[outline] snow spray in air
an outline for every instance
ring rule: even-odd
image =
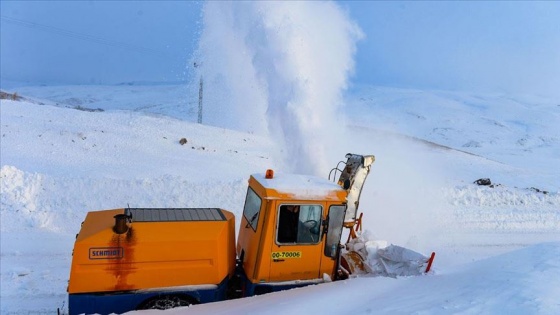
[[[204,84],[203,123],[271,136],[282,152],[277,161],[285,171],[322,175],[333,166],[327,158],[327,150],[337,147],[337,140],[342,138],[345,123],[342,107],[342,95],[354,66],[353,56],[356,49],[356,43],[362,35],[360,29],[336,3],[330,2],[206,2],[203,8],[203,26],[198,49],[193,59],[197,64],[193,81],[198,83],[202,76]]]

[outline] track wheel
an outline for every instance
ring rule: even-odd
[[[164,310],[179,307],[189,306],[194,304],[191,299],[187,297],[178,295],[165,295],[154,298],[150,299],[143,303],[139,308],[140,310],[153,309]]]

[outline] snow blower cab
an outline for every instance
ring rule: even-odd
[[[246,277],[244,292],[248,295],[271,292],[314,283],[323,282],[326,278],[335,279],[340,276],[339,260],[340,250],[340,243],[343,227],[351,228],[355,225],[361,190],[375,157],[347,154],[348,160],[337,184],[332,181],[312,176],[287,174],[275,174],[271,169],[264,174],[255,174],[250,177],[238,238],[237,253]]]

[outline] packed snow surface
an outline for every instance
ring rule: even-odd
[[[516,101],[517,107],[511,107],[511,96],[475,96],[463,93],[376,88],[356,91],[349,103],[346,137],[332,142],[332,150],[340,153],[337,160],[331,160],[332,168],[348,152],[377,155],[362,195],[360,210],[364,212],[364,226],[373,238],[409,248],[424,254],[437,253],[432,273],[424,276],[391,278],[364,276],[272,294],[169,311],[173,314],[262,314],[322,312],[332,314],[349,313],[434,314],[467,313],[560,314],[560,216],[558,133],[560,108],[551,101],[526,97]],[[100,108],[104,111],[89,111],[46,97],[57,89],[78,99],[87,98],[85,87],[27,87],[24,101],[1,100],[1,123],[1,314],[51,313],[66,307],[66,290],[74,238],[87,211],[125,207],[219,207],[233,211],[240,218],[249,175],[271,168],[281,174],[288,160],[279,162],[273,158],[281,148],[268,136],[193,123],[194,115],[182,117],[166,105],[136,108],[129,99],[129,86],[106,87],[112,97],[111,108],[92,101],[91,108]],[[490,98],[496,113],[501,108],[531,130],[529,138],[540,137],[550,141],[530,145],[519,143],[519,133],[494,133],[495,122],[488,123],[485,104]],[[421,132],[427,119],[438,129],[454,111],[458,117],[466,110],[472,127],[455,125],[460,132],[444,132],[444,136]],[[135,86],[136,90],[147,99],[181,90],[181,86]],[[411,102],[432,101],[424,103],[420,118],[410,114],[402,96]],[[460,139],[468,139],[481,143],[495,139],[491,146],[463,147]],[[491,177],[494,187],[474,185],[472,181],[484,177]],[[377,125],[380,116],[393,124],[385,128]],[[442,116],[441,107],[449,102],[455,104]],[[492,118],[499,124],[507,123],[497,114]],[[91,91],[103,91],[105,87],[95,86]],[[181,137],[188,140],[183,146],[179,142]]]

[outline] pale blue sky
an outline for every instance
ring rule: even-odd
[[[496,2],[384,2],[347,1],[338,3],[363,30],[365,37],[358,44],[355,75],[351,79],[352,84],[369,84],[402,87],[560,94],[560,2],[547,1],[541,2],[500,1]],[[31,84],[109,84],[134,81],[167,82],[186,80],[185,70],[201,27],[200,18],[201,2],[164,1],[3,1],[1,5],[1,73],[3,86],[12,81],[22,81]]]

